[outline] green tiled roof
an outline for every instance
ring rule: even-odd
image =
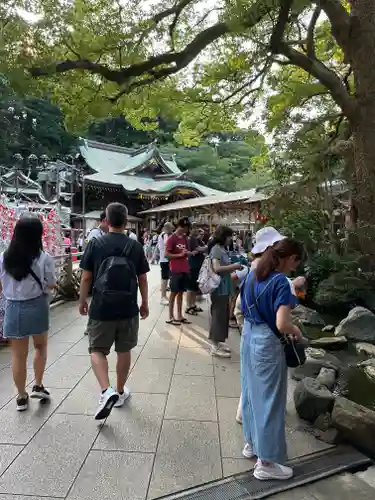
[[[221,194],[223,193],[221,191],[215,190],[194,182],[176,179],[161,180],[127,175],[118,175],[114,174],[110,175],[97,173],[91,175],[85,176],[85,180],[100,184],[107,184],[121,186],[127,191],[135,192],[137,191],[145,193],[167,193],[177,188],[188,188],[198,190],[203,196]]]
[[[126,148],[114,145],[101,143],[89,140],[81,139],[79,148],[82,156],[91,169],[98,173],[113,174],[122,174],[130,171],[142,165],[153,158],[158,158],[164,164],[171,174],[179,175],[181,172],[173,156],[160,154],[156,146],[152,145],[138,149]]]
[[[115,185],[124,188],[126,191],[148,193],[167,193],[178,188],[184,188],[195,189],[204,196],[211,195],[222,194],[222,192],[212,189],[191,181],[183,180],[178,178],[182,173],[172,155],[164,155],[159,152],[156,146],[152,144],[146,147],[137,150],[83,139],[81,139],[80,149],[80,153],[94,173],[85,176],[86,181],[99,184]],[[153,159],[159,163],[165,170],[165,175],[170,177],[168,179],[145,177],[138,175],[137,168],[143,166]]]

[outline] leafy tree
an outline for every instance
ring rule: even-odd
[[[64,117],[59,109],[48,101],[34,98],[20,97],[9,85],[5,78],[1,76],[0,81],[0,165],[11,165],[14,153],[21,153],[25,159],[31,154],[39,156],[45,154],[51,158],[69,153],[74,145],[75,138],[65,130]]]
[[[232,129],[241,114],[253,112],[254,98],[259,95],[265,83],[272,86],[272,80],[279,78],[284,81],[283,103],[273,94],[271,101],[272,114],[286,115],[315,96],[327,97],[328,106],[348,124],[345,145],[340,149],[353,158],[354,201],[361,221],[375,228],[375,77],[375,67],[371,63],[375,54],[375,0],[221,0],[213,4],[197,0],[165,0],[150,9],[149,2],[136,0],[119,0],[114,2],[75,0],[34,0],[30,6],[41,16],[19,44],[25,29],[24,21],[17,22],[18,13],[10,7],[18,4],[26,8],[30,3],[7,0],[3,8],[5,21],[4,58],[13,75],[19,75],[20,68],[28,68],[29,75],[40,80],[30,83],[38,89],[49,90],[68,113],[69,124],[76,127],[91,116],[108,115],[111,108],[123,113],[136,125],[144,117],[154,118],[173,111],[180,123],[176,139],[194,146],[206,132]],[[298,92],[285,91],[290,77],[301,80]]]

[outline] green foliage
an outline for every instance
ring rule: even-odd
[[[45,154],[52,158],[69,153],[74,145],[75,137],[67,132],[64,125],[64,117],[60,110],[49,101],[16,94],[5,78],[1,76],[0,81],[0,164],[8,166],[11,162],[11,157],[16,153],[21,153],[25,158],[31,154],[40,155]]]

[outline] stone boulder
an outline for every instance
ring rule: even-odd
[[[310,326],[324,326],[325,322],[324,321],[317,311],[309,308],[302,305],[298,305],[297,307],[292,310],[292,317],[302,322],[302,324]]]
[[[334,397],[328,389],[312,378],[305,378],[298,383],[294,392],[294,401],[296,410],[299,417],[311,423],[315,422],[319,415],[331,412],[334,405]]]
[[[292,370],[292,378],[298,381],[302,380],[307,377],[315,379],[319,374],[322,368],[325,368],[334,370],[337,377],[340,373],[342,368],[341,362],[334,356],[326,353],[322,350],[318,349],[308,348],[306,351],[307,359],[305,364],[296,368]],[[322,351],[324,354],[320,355]]]
[[[366,366],[365,368],[364,366],[364,371],[367,376],[371,379],[374,379],[375,381],[375,366]]]
[[[342,320],[335,330],[335,336],[345,336],[347,339],[362,342],[366,342],[375,344],[375,315],[368,309],[361,307],[356,307],[351,310],[346,318]]]
[[[335,401],[332,413],[332,425],[337,429],[344,439],[351,443],[365,452],[370,454],[375,455],[375,412],[343,397],[338,397]]]
[[[322,332],[334,332],[335,328],[335,325],[329,325],[325,326],[322,330]]]
[[[312,347],[322,348],[326,349],[335,350],[341,349],[347,345],[347,341],[346,337],[342,336],[336,336],[332,337],[322,337],[318,339],[311,340],[309,345]]]
[[[324,386],[331,391],[334,387],[336,383],[336,377],[337,375],[336,370],[323,367],[320,371],[316,379],[317,382]]]
[[[356,350],[358,354],[364,354],[375,358],[375,346],[371,344],[363,342],[360,342],[355,345]]]
[[[369,378],[374,379],[375,379],[375,358],[371,358],[369,359],[361,362],[357,364],[358,367],[363,369],[365,373]]]

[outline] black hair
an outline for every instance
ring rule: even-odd
[[[43,227],[42,223],[38,217],[23,216],[16,223],[12,239],[8,248],[4,254],[4,268],[7,273],[12,276],[15,280],[20,281],[27,277],[30,273],[31,266],[34,260],[39,257],[43,249],[42,241]]]
[[[233,231],[230,227],[226,226],[219,226],[215,231],[213,238],[214,245],[217,244],[221,246],[225,246],[226,242],[227,239],[233,235]]]
[[[120,203],[115,202],[108,205],[106,211],[106,216],[109,226],[116,228],[119,228],[126,225],[128,216],[128,211],[126,206]]]
[[[258,281],[263,281],[267,279],[270,274],[276,270],[281,260],[295,255],[297,261],[302,261],[305,257],[305,250],[302,243],[292,238],[285,238],[274,245],[266,249],[259,261],[255,270],[256,277]]]
[[[101,211],[99,218],[100,218],[100,222],[103,222],[106,218],[106,213],[104,210],[102,213]]]
[[[184,228],[191,228],[191,222],[188,217],[183,217],[179,219],[177,223],[177,227]]]

